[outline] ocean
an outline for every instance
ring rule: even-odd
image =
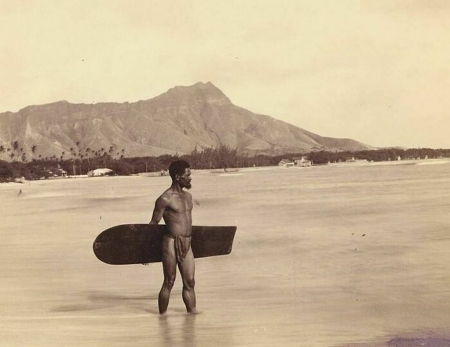
[[[157,296],[163,280],[161,264],[113,266],[98,262],[92,251],[93,240],[103,230],[118,224],[149,222],[155,200],[170,184],[170,177],[117,177],[62,179],[0,185],[1,234],[0,257],[0,340],[2,346],[89,346],[337,346],[387,346],[400,339],[415,341],[445,341],[450,334],[450,164],[447,160],[424,160],[405,163],[377,164],[346,164],[299,168],[253,168],[230,172],[193,171],[192,194],[194,198],[193,225],[236,225],[238,229],[231,255],[196,259],[197,315],[187,315],[181,297],[181,279],[179,275],[172,293],[168,313],[162,317],[158,314]]]

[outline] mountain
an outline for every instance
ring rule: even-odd
[[[59,158],[64,151],[65,158],[70,158],[70,151],[96,150],[103,148],[115,152],[125,150],[126,156],[142,156],[189,153],[193,150],[223,145],[237,149],[239,153],[281,154],[291,152],[305,152],[317,150],[331,150],[335,151],[372,149],[372,147],[354,140],[323,137],[269,116],[256,114],[233,104],[225,94],[209,82],[186,87],[175,87],[154,98],[133,103],[116,103],[74,104],[64,101],[44,105],[28,106],[16,113],[8,112],[0,114],[0,145],[5,149],[17,147],[14,152],[16,157],[25,152],[28,159],[55,155]],[[0,158],[6,159],[8,152],[0,153]],[[36,145],[35,153],[30,149]]]

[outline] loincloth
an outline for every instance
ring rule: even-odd
[[[190,248],[191,242],[191,236],[188,237],[182,236],[173,235],[172,233],[168,232],[165,235],[170,238],[174,239],[175,252],[176,254],[177,262],[181,264],[186,256]]]

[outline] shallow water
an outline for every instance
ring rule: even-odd
[[[167,316],[161,318],[157,312],[157,296],[162,281],[161,264],[121,266],[109,266],[98,261],[92,253],[92,241],[102,230],[117,224],[149,222],[155,198],[171,183],[168,177],[125,177],[72,179],[0,185],[0,196],[2,215],[0,257],[0,340],[4,346],[312,346],[381,345],[398,337],[442,336],[450,333],[450,232],[450,165],[399,165],[333,166],[296,169],[258,169],[225,174],[194,172],[192,193],[197,203],[194,209],[194,225],[238,225],[233,252],[227,256],[198,259],[196,263],[196,288],[199,316],[186,316],[181,297],[181,284],[178,280],[173,291]]]

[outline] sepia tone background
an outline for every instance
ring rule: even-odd
[[[132,1],[103,0],[91,1],[26,1],[14,2],[2,0],[0,4],[0,70],[2,78],[0,85],[0,112],[17,111],[29,105],[36,105],[65,100],[72,103],[133,102],[152,98],[175,86],[189,86],[199,82],[211,82],[221,90],[236,104],[255,113],[269,115],[323,136],[350,138],[375,146],[450,148],[450,141],[446,131],[450,126],[447,111],[450,107],[447,96],[449,67],[449,4],[446,0],[318,1],[268,0],[226,1]]]
[[[200,316],[185,316],[179,287],[175,287],[167,318],[157,315],[156,296],[163,278],[159,266],[110,267],[96,260],[91,249],[95,235],[114,224],[148,222],[155,197],[170,183],[167,178],[126,177],[45,181],[0,185],[1,226],[0,287],[0,338],[6,346],[213,346],[381,346],[406,343],[443,345],[448,343],[449,302],[448,219],[450,182],[447,161],[432,161],[432,165],[398,165],[313,167],[303,170],[264,169],[227,174],[195,173],[192,192],[201,205],[195,208],[194,222],[203,225],[238,225],[236,243],[231,255],[197,261],[197,288]],[[225,91],[234,103],[251,111],[275,117],[324,136],[347,137],[375,146],[450,148],[448,111],[449,5],[446,1],[234,1],[213,1],[53,1],[13,2],[0,0],[0,113],[61,100],[78,103],[119,102],[149,99],[174,86],[210,81]]]

